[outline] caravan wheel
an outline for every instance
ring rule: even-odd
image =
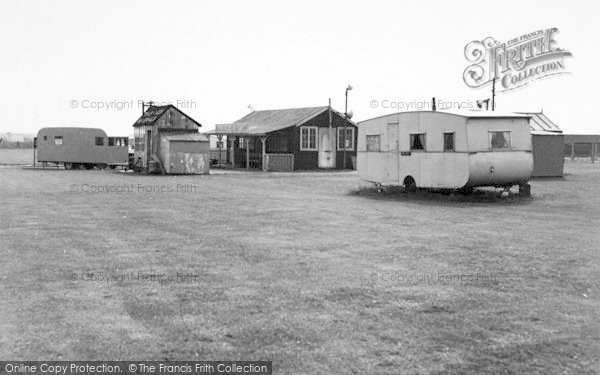
[[[407,176],[404,180],[404,185],[405,191],[410,192],[416,192],[417,188],[416,183],[413,177],[411,176]]]

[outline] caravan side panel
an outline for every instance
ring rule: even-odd
[[[108,140],[104,131],[96,128],[78,128],[58,127],[56,128],[43,128],[38,132],[37,141],[37,160],[41,162],[55,162],[62,163],[66,162],[75,163],[89,163],[93,164],[102,163],[107,163],[107,142]],[[96,138],[102,138],[102,145],[95,145]]]
[[[431,188],[459,188],[467,184],[469,173],[469,162],[467,150],[466,118],[441,112],[408,112],[400,115],[400,161],[399,165],[400,175],[400,184],[403,184],[405,178],[411,176],[415,181],[418,187]],[[411,150],[411,134],[425,134],[425,150]],[[454,133],[454,151],[444,151],[444,133]]]
[[[388,122],[397,122],[397,115],[390,115],[366,121],[362,123],[358,126],[357,153],[357,168],[360,179],[366,181],[377,183],[388,183],[388,145],[389,141],[387,132]],[[367,150],[367,139],[372,143]]]
[[[470,119],[468,123],[469,161],[469,186],[506,186],[524,184],[530,179],[533,169],[533,157],[531,143],[531,137],[528,118],[489,118],[485,119]],[[493,149],[491,143],[490,132],[509,132],[510,147],[506,149]]]

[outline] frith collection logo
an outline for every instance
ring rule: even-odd
[[[558,28],[550,28],[545,30],[539,30],[521,36],[502,43],[491,37],[486,38],[481,41],[473,41],[466,45],[464,52],[466,59],[472,64],[465,69],[463,76],[464,81],[469,87],[477,88],[490,84],[496,79],[498,84],[497,91],[501,92],[516,89],[541,78],[568,73],[565,66],[565,58],[572,56],[571,52],[558,47],[555,37],[558,32]]]

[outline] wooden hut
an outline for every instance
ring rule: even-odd
[[[134,158],[134,163],[149,173],[178,174],[201,174],[208,173],[209,167],[209,153],[208,138],[198,132],[200,124],[172,105],[158,106],[150,105],[140,118],[133,124],[135,145]]]
[[[257,169],[267,171],[281,171],[353,168],[356,152],[356,139],[357,135],[356,124],[329,106],[315,107],[254,111],[233,123],[227,124],[217,124],[215,131],[211,132],[220,141],[226,140],[224,156],[226,160],[220,160],[235,168]]]

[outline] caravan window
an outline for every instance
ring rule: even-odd
[[[95,137],[95,145],[98,146],[103,146],[104,144],[104,138],[102,137]]]
[[[109,137],[108,140],[108,146],[114,146],[115,144],[115,138],[111,137]]]
[[[444,133],[444,151],[453,151],[455,150],[454,141],[454,133]]]
[[[63,143],[63,137],[61,136],[56,136],[55,135],[54,140],[55,145],[62,145]]]
[[[380,151],[380,135],[367,135],[366,137],[367,151]]]
[[[490,140],[490,149],[510,149],[511,146],[510,141],[510,132],[506,131],[491,131],[489,136]]]
[[[410,145],[411,145],[410,149],[413,150],[425,150],[425,134],[423,133],[419,133],[417,134],[410,134]]]

